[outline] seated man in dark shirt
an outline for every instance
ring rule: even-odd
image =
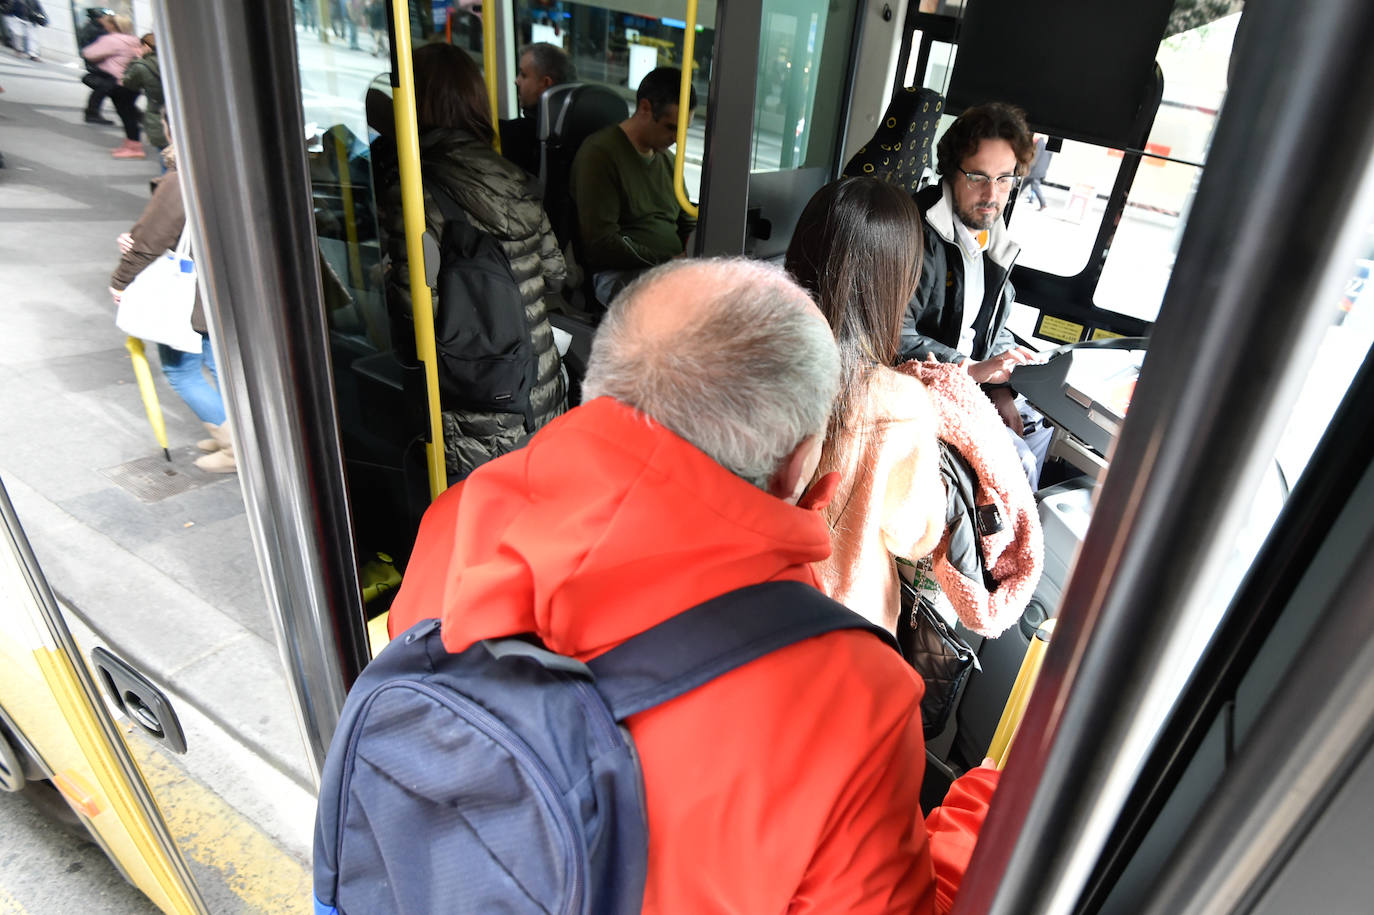
[[[683,210],[674,192],[674,156],[668,150],[677,140],[681,70],[661,66],[645,76],[638,88],[634,113],[625,120],[594,133],[583,142],[572,165],[571,192],[577,207],[583,266],[592,276],[598,301],[608,303],[616,293],[642,271],[682,254],[697,221]],[[691,90],[686,118],[690,121],[696,105],[695,88]]]
[[[533,175],[538,175],[540,167],[540,151],[537,121],[539,100],[544,91],[553,86],[577,81],[575,69],[566,53],[560,48],[545,41],[526,46],[520,53],[515,82],[520,113],[519,117],[498,122],[502,155]]]

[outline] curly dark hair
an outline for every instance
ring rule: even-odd
[[[993,102],[967,109],[947,130],[937,144],[938,171],[944,179],[957,172],[965,158],[974,154],[980,142],[985,139],[1003,139],[1009,142],[1017,158],[1016,175],[1025,175],[1034,157],[1034,139],[1022,109],[1005,103]]]

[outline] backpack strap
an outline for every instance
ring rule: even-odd
[[[868,630],[898,651],[894,636],[807,584],[795,580],[763,583],[732,591],[684,611],[588,662],[598,690],[617,721],[680,696],[727,672],[781,648],[818,635],[842,629]]]

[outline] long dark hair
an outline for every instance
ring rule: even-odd
[[[834,332],[841,356],[842,384],[826,435],[819,473],[833,470],[838,441],[856,432],[851,417],[865,399],[869,377],[877,366],[893,366],[898,354],[903,314],[919,280],[922,262],[922,217],[912,198],[900,188],[874,178],[845,178],[820,188],[804,209],[786,254],[786,268],[813,297]]]
[[[417,123],[420,133],[433,128],[455,128],[468,130],[483,142],[491,142],[494,136],[491,113],[483,74],[471,57],[459,47],[441,43],[431,43],[420,48],[413,53]]]

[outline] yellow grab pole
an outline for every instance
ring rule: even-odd
[[[686,193],[684,178],[684,170],[687,132],[690,112],[691,77],[694,55],[695,36],[698,11],[698,0],[687,0],[682,73],[679,95],[678,118],[674,172],[674,190],[680,206],[691,218],[698,218],[699,208],[691,202]]]
[[[1050,619],[1042,623],[1029,645],[987,752],[998,770],[1003,769],[1011,745],[1017,733],[1035,683],[1043,664],[1044,656],[1054,629],[1055,619]]]
[[[482,11],[483,45],[483,66],[488,95],[489,106],[493,129],[493,146],[497,152],[501,152],[501,144],[498,123],[497,107],[498,103],[496,53],[496,18],[492,7],[484,7]]]
[[[355,289],[363,286],[358,235],[355,219],[355,209],[353,195],[353,189],[347,151],[336,135],[334,144],[339,171],[341,197],[345,212],[345,224],[350,266],[350,277]]]
[[[434,326],[433,302],[426,278],[422,241],[426,226],[419,151],[408,3],[392,3],[397,76],[393,105],[396,129],[396,140],[405,229],[410,291],[418,357],[423,365],[429,417],[430,439],[426,446],[426,460],[432,501],[445,491],[447,480],[441,419]]]
[[[148,420],[163,451],[165,459],[170,461],[170,457],[164,419],[151,374],[142,340],[132,336],[127,336],[125,345],[130,355],[137,383]]]

